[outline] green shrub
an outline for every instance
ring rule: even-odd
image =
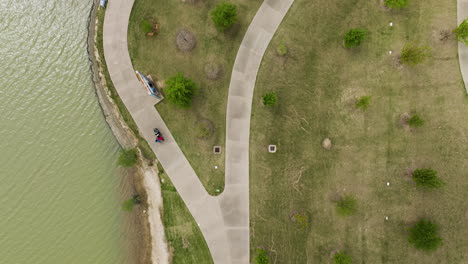
[[[278,55],[283,56],[285,56],[287,54],[288,50],[288,49],[284,43],[280,43],[282,44],[279,44],[276,50],[278,54]]]
[[[310,222],[310,219],[308,214],[306,213],[295,213],[292,217],[292,221],[297,223],[297,224],[300,228],[304,228],[304,229],[308,227]]]
[[[132,211],[135,204],[141,204],[141,197],[138,195],[134,195],[133,197],[129,199],[124,201],[122,204],[122,208],[124,211],[128,211],[128,212]]]
[[[438,188],[443,187],[444,183],[437,175],[437,171],[436,171],[432,169],[424,168],[422,169],[417,169],[413,172],[412,176],[414,181],[415,181],[418,186],[426,188]]]
[[[339,252],[335,254],[333,258],[334,260],[334,264],[350,264],[352,262],[352,258],[348,255],[343,252]]]
[[[355,47],[361,44],[361,42],[367,38],[367,34],[368,34],[367,30],[363,29],[355,28],[356,29],[352,29],[347,32],[344,37],[344,44],[346,48],[350,48]]]
[[[343,216],[347,216],[355,214],[357,210],[357,201],[353,196],[347,195],[349,196],[342,197],[337,203],[337,213]]]
[[[134,149],[121,149],[120,154],[118,160],[118,164],[123,167],[130,167],[134,166],[137,162],[137,151],[134,147]]]
[[[186,108],[190,107],[193,97],[195,93],[198,88],[196,84],[191,80],[185,77],[180,73],[179,73],[174,76],[166,80],[166,87],[164,90],[166,98],[168,101],[182,108]]]
[[[269,264],[270,262],[270,261],[267,255],[266,256],[266,251],[262,249],[257,249],[257,256],[255,258],[255,264]]]
[[[358,108],[362,109],[364,112],[369,107],[371,100],[371,96],[362,96],[356,101],[355,106]]]
[[[225,1],[217,5],[215,9],[211,12],[211,17],[214,23],[217,30],[221,32],[223,32],[229,28],[234,24],[236,23],[238,19],[237,14],[237,7],[233,4]]]
[[[153,31],[153,26],[151,22],[146,19],[143,19],[141,22],[140,27],[141,25],[141,30],[146,34],[147,34]]]
[[[415,248],[426,251],[432,251],[438,248],[442,243],[442,239],[438,233],[439,229],[438,225],[426,219],[421,219],[414,225],[409,229],[409,235],[408,240]]]
[[[407,122],[409,126],[414,127],[421,127],[424,123],[424,121],[419,115],[415,114],[411,116],[411,117]]]
[[[404,46],[401,53],[400,62],[404,64],[415,65],[420,63],[426,60],[431,55],[429,46],[418,46],[414,44],[410,43]]]
[[[468,19],[465,19],[457,28],[453,30],[453,32],[456,36],[457,40],[464,43],[466,45],[468,45]]]
[[[409,2],[409,0],[384,0],[384,3],[387,7],[392,8],[403,8],[407,6]]]
[[[264,94],[262,97],[262,101],[265,106],[272,106],[276,104],[277,102],[277,96],[275,92],[271,92]]]

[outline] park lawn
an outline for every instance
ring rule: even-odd
[[[186,206],[168,177],[162,170],[162,167],[160,170],[159,176],[161,180],[161,187],[163,199],[163,204],[164,208],[163,219],[166,237],[169,243],[170,249],[172,253],[172,264],[181,264],[204,263],[208,264],[213,263],[212,258],[205,240],[200,230]]]
[[[182,150],[196,172],[204,186],[211,195],[216,195],[222,192],[224,188],[224,158],[225,130],[225,115],[230,76],[239,45],[247,28],[261,3],[261,0],[242,0],[230,1],[238,6],[239,23],[225,33],[217,32],[211,20],[210,13],[219,1],[198,1],[192,4],[178,0],[174,1],[162,0],[136,0],[130,18],[128,42],[130,54],[135,69],[160,80],[164,80],[179,72],[195,81],[200,87],[190,109],[180,109],[166,101],[161,102],[156,106]],[[179,51],[176,46],[176,33],[183,28],[187,29],[195,34],[197,41],[196,47],[190,52]],[[154,19],[160,24],[160,34],[153,37],[146,37],[139,26],[143,18]],[[204,73],[204,65],[209,62],[215,62],[223,65],[223,73],[218,80],[209,80]],[[200,138],[199,126],[202,122],[209,122],[212,128],[212,135],[205,139]],[[222,146],[222,155],[213,154],[214,145]]]
[[[379,1],[353,0],[320,0],[314,1],[296,0],[268,48],[260,68],[254,95],[250,147],[250,208],[252,257],[256,248],[264,248],[273,263],[332,263],[332,254],[338,250],[346,251],[353,259],[353,263],[468,263],[467,199],[468,195],[468,101],[459,70],[456,41],[452,38],[446,41],[439,41],[439,30],[456,28],[456,1],[411,1],[407,9],[396,11],[386,11],[379,6]],[[407,241],[407,228],[421,217],[426,217],[439,224],[443,245],[435,252],[427,253],[416,250]],[[425,63],[411,67],[398,65],[396,58],[404,44],[412,41],[432,47],[433,56]],[[434,168],[446,183],[440,190],[420,191],[405,171],[420,167]],[[369,38],[359,47],[348,50],[343,48],[342,37],[350,28],[361,27],[370,30]],[[358,205],[356,214],[346,217],[336,214],[336,200],[345,195],[355,196]],[[412,132],[399,126],[400,114],[416,112],[427,122]],[[260,105],[260,96],[271,91],[278,93],[278,105],[271,107]],[[370,107],[364,112],[354,107],[356,98],[365,95],[372,96]],[[310,216],[310,224],[301,226],[289,219],[295,212]],[[289,47],[289,53],[285,59],[277,55],[275,49],[282,42]],[[333,147],[327,151],[320,145],[325,137],[332,139]],[[268,144],[277,144],[278,152],[274,154],[267,153]],[[388,26],[391,21],[395,24],[393,29]]]

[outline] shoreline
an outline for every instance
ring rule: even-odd
[[[97,35],[98,37],[99,23],[98,12],[100,8],[98,1],[93,0],[88,20],[87,50],[90,63],[90,68],[95,89],[99,104],[107,124],[118,142],[122,148],[138,148],[139,163],[132,168],[124,169],[128,178],[127,182],[131,185],[130,188],[136,191],[142,198],[143,203],[134,209],[129,215],[132,233],[129,238],[138,242],[133,245],[129,244],[128,246],[130,253],[134,255],[136,263],[170,263],[171,256],[168,249],[168,244],[165,237],[165,231],[162,220],[163,201],[157,166],[155,166],[153,160],[147,160],[139,147],[140,146],[138,138],[125,122],[116,104],[113,100],[109,88],[103,75],[104,67],[99,53]]]

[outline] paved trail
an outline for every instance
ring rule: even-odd
[[[208,195],[191,166],[174,139],[163,120],[154,107],[156,101],[155,97],[148,96],[136,77],[128,52],[127,31],[130,14],[134,0],[111,0],[108,5],[105,17],[103,37],[105,58],[112,81],[121,98],[138,126],[140,133],[148,142],[199,226],[206,240],[215,264],[249,264],[249,224],[249,142],[251,109],[253,92],[257,73],[264,53],[272,37],[294,0],[265,0],[261,6],[249,27],[239,49],[235,62],[230,82],[226,121],[226,160],[225,189],[223,193],[216,197]],[[152,129],[157,126],[165,136],[166,140],[163,144],[155,143]]]
[[[459,60],[460,68],[463,80],[464,80],[464,85],[467,92],[468,94],[468,46],[460,42],[458,42],[458,46]],[[468,0],[458,0],[457,3],[457,24],[459,25],[464,20],[468,18]]]

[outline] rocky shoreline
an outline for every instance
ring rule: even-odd
[[[139,149],[139,163],[134,167],[129,169],[125,169],[124,173],[130,188],[140,195],[143,201],[140,207],[136,207],[130,215],[129,221],[131,226],[130,240],[136,243],[129,243],[130,251],[135,257],[135,263],[169,263],[170,258],[164,232],[161,215],[162,209],[162,199],[157,167],[148,165],[154,163],[144,158]],[[100,59],[99,51],[97,47],[97,36],[99,21],[97,14],[99,8],[98,1],[94,0],[88,20],[88,28],[87,47],[90,63],[90,67],[97,97],[103,114],[108,125],[112,131],[116,139],[122,148],[136,148],[139,144],[138,139],[125,122],[117,106],[113,100],[105,79],[103,75],[103,63]]]

